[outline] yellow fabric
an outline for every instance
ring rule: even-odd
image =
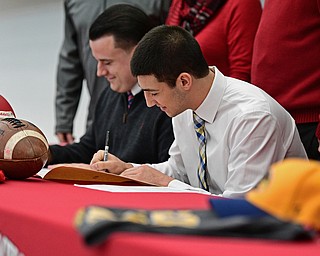
[[[263,182],[255,189],[250,192],[245,196],[247,200],[268,213],[283,220],[291,221],[311,227],[320,230],[320,162],[316,161],[310,161],[302,159],[285,159],[287,160],[274,164],[271,169],[269,180]]]

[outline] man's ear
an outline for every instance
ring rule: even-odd
[[[178,86],[183,90],[190,90],[190,89],[192,85],[192,76],[188,73],[185,72],[181,73],[178,77],[176,81],[176,86]]]

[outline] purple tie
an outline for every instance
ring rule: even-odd
[[[128,108],[129,110],[131,106],[134,98],[133,93],[132,95],[131,91],[129,91],[127,92],[128,98]]]

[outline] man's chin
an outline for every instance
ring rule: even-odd
[[[122,89],[121,86],[116,85],[112,83],[110,83],[110,88],[114,91],[120,93],[124,92],[120,89]]]
[[[167,108],[161,108],[160,106],[161,111],[166,113],[167,116],[172,117],[174,116],[171,114],[171,113],[167,111]]]

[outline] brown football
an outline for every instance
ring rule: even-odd
[[[47,140],[41,130],[36,126],[28,121],[15,118],[5,118],[0,121],[0,169],[4,171],[5,176],[10,179],[24,179],[32,176],[38,172],[46,163],[48,159],[48,148],[49,148]]]

